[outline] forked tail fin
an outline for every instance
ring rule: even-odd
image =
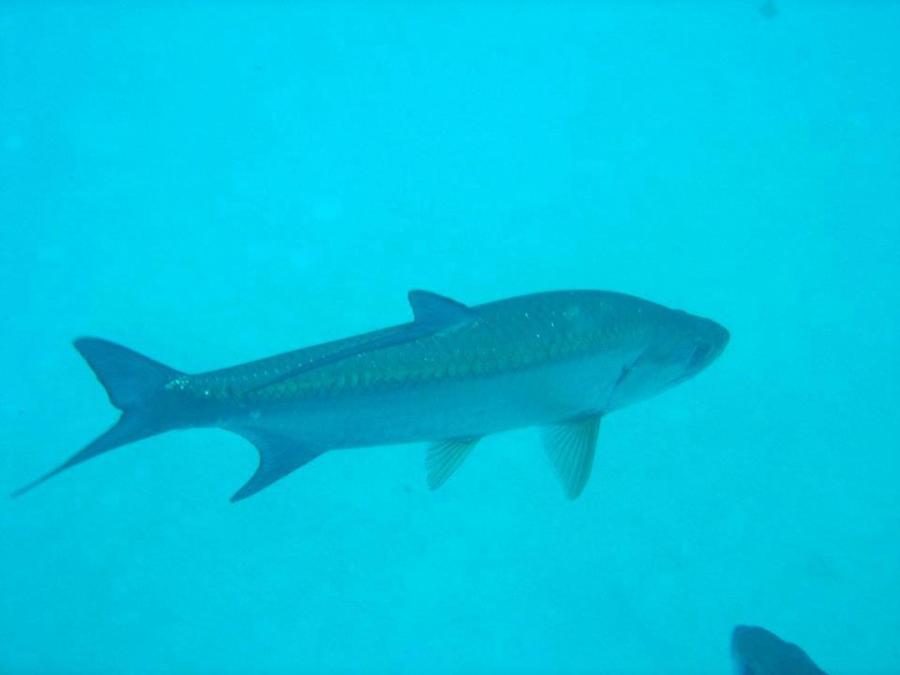
[[[167,409],[167,393],[165,385],[183,373],[141,355],[127,348],[108,341],[96,338],[80,338],[73,343],[75,347],[93,370],[98,379],[105,388],[112,404],[122,411],[122,415],[113,426],[61,465],[14,492],[12,496],[17,497],[65,470],[115,448],[167,430],[175,426]]]

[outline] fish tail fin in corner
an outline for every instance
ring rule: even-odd
[[[18,497],[63,471],[115,448],[162,432],[175,427],[174,417],[171,413],[171,395],[164,386],[183,373],[141,355],[127,348],[108,341],[96,338],[81,338],[74,341],[74,346],[86,361],[106,390],[111,403],[123,413],[114,425],[58,467],[15,491],[11,496]]]

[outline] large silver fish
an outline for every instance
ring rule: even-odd
[[[697,374],[721,354],[730,335],[716,322],[623,294],[597,291],[569,291],[534,294],[471,307],[426,291],[409,292],[414,318],[412,322],[220,370],[197,374],[182,373],[103,339],[83,338],[74,341],[122,415],[115,425],[59,467],[17,491],[16,496],[64,470],[114,448],[171,429],[217,426],[239,434],[255,445],[259,453],[259,468],[231,500],[245,499],[329,450],[431,440],[426,461],[428,484],[435,489],[449,477],[483,436],[529,425],[547,427],[546,448],[568,497],[577,498],[589,478],[601,418],[610,412],[660,392]]]

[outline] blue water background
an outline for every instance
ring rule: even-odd
[[[753,2],[647,2],[625,3],[3,3],[0,7],[0,386],[0,482],[7,493],[65,459],[116,419],[100,386],[69,343],[76,335],[102,335],[189,372],[219,367],[407,320],[406,290],[423,287],[472,303],[549,289],[594,288],[624,291],[716,319],[731,329],[732,343],[719,361],[694,381],[605,419],[592,480],[578,502],[565,500],[531,429],[487,439],[446,486],[433,494],[425,487],[421,444],[331,453],[243,504],[227,501],[257,465],[251,445],[221,430],[193,430],[144,440],[71,471],[19,500],[0,501],[0,671],[7,673],[482,672],[729,673],[728,638],[734,623],[759,623],[802,645],[824,668],[836,673],[900,673],[900,356],[900,39],[900,4],[891,2],[779,2],[779,14],[767,19]]]

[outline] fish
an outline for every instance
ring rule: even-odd
[[[737,675],[826,675],[799,646],[785,641],[763,627],[739,625],[733,629],[731,643],[732,655],[735,663]]]
[[[407,294],[413,317],[410,322],[218,370],[188,375],[115,343],[95,337],[76,338],[74,346],[94,372],[120,416],[113,426],[63,463],[12,494],[18,497],[54,476],[113,449],[170,430],[203,427],[223,428],[254,444],[259,458],[257,469],[230,500],[244,500],[331,450],[429,441],[425,464],[428,487],[436,490],[455,472],[483,437],[517,428],[543,427],[545,450],[566,495],[573,500],[581,494],[591,473],[601,419],[609,413],[659,393],[696,375],[717,358],[729,341],[729,331],[716,322],[626,294],[607,291],[558,291],[530,294],[472,306],[429,291],[413,290]]]

